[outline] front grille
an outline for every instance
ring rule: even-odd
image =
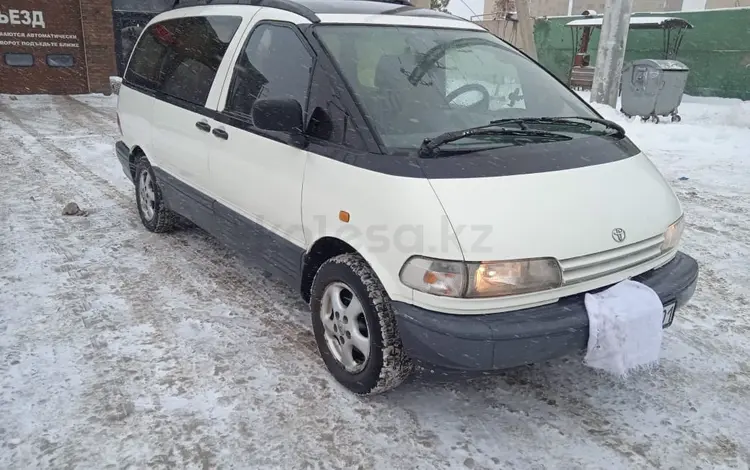
[[[645,263],[658,257],[663,254],[660,247],[664,239],[663,234],[635,243],[603,252],[561,260],[560,264],[562,271],[564,285],[568,285],[582,282],[625,270],[632,267]]]

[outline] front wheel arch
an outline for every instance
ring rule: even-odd
[[[308,250],[303,259],[301,282],[300,289],[303,300],[308,303],[310,302],[313,281],[318,271],[323,264],[330,259],[342,254],[353,253],[357,253],[356,249],[349,244],[340,239],[334,237],[326,236],[315,241]]]

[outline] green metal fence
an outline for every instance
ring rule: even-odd
[[[674,16],[683,18],[693,24],[694,29],[686,31],[677,59],[691,68],[685,93],[698,96],[714,96],[750,100],[750,7],[696,12],[683,12],[639,14],[633,16]],[[560,78],[567,80],[573,54],[573,39],[570,29],[565,24],[578,17],[556,17],[536,20],[534,34],[538,58],[541,63]],[[625,61],[646,58],[660,58],[663,50],[663,31],[650,31],[636,30],[629,33]],[[589,46],[592,64],[595,64],[600,31],[594,30]]]

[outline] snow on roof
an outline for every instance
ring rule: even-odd
[[[692,28],[692,25],[684,19],[676,17],[649,17],[643,16],[641,17],[631,17],[630,24],[631,28],[660,28],[679,27]],[[586,26],[601,27],[603,20],[602,16],[587,18],[574,20],[566,24],[566,26],[573,27],[584,27]]]

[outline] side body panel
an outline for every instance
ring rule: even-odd
[[[211,121],[212,127],[222,130],[228,134],[228,140],[215,138],[211,148],[209,162],[211,177],[210,191],[221,205],[258,224],[300,247],[305,247],[305,238],[302,228],[300,205],[307,151],[266,137],[250,130],[249,123],[226,116]],[[288,12],[270,9],[262,9],[254,17],[242,38],[240,47],[236,49],[230,64],[235,64],[244,50],[244,45],[259,22],[271,20],[277,24],[299,22],[300,16]],[[232,75],[226,74],[218,105],[219,114],[224,111]]]
[[[306,242],[302,226],[300,205],[307,151],[266,137],[253,131],[249,122],[223,113],[235,67],[241,54],[245,53],[246,42],[260,22],[287,22],[290,26],[308,22],[298,15],[280,10],[261,8],[243,28],[242,34],[238,33],[236,47],[226,55],[222,67],[226,67],[221,90],[217,95],[216,112],[209,120],[211,127],[226,133],[226,140],[213,136],[208,161],[211,180],[206,190],[214,200],[215,228],[217,238],[236,250],[248,261],[261,266],[298,288]]]
[[[117,112],[122,130],[122,140],[131,150],[139,148],[149,156],[151,150],[152,128],[151,124],[154,104],[155,99],[152,95],[144,93],[136,89],[123,84],[120,89],[118,97]]]
[[[324,237],[333,237],[345,241],[359,252],[369,263],[392,299],[409,303],[413,303],[413,290],[402,283],[398,276],[403,265],[413,254],[442,259],[462,260],[463,256],[453,229],[444,212],[428,180],[421,178],[397,177],[363,169],[336,160],[311,153],[306,170],[302,209],[304,227],[311,241]],[[339,219],[339,211],[346,211],[350,217],[348,224]]]

